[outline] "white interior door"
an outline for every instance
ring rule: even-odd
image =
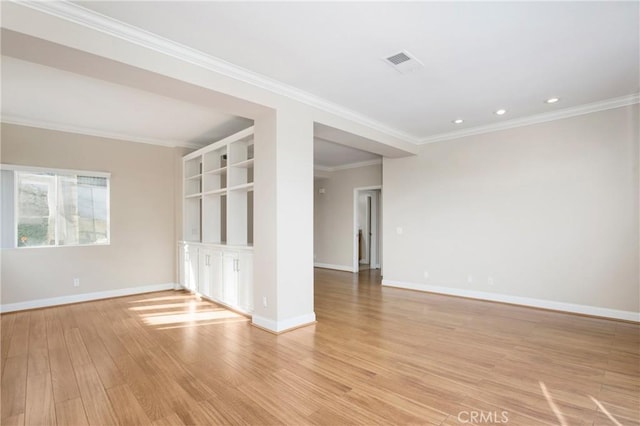
[[[381,217],[381,202],[382,194],[380,185],[375,187],[354,188],[354,234],[353,257],[353,272],[358,272],[361,265],[367,265],[372,269],[381,269],[381,247],[382,241],[381,234],[382,228]],[[360,230],[363,234],[361,239],[359,235]],[[360,260],[360,250],[363,255]]]

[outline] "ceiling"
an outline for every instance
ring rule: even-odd
[[[378,160],[382,157],[378,155],[336,143],[316,137],[314,139],[314,161],[315,165],[329,170],[338,169],[347,165],[353,165]]]
[[[424,143],[475,129],[487,129],[539,115],[571,110],[592,103],[638,94],[640,73],[639,2],[240,2],[167,2],[167,1],[74,2],[91,11],[189,47],[344,108],[392,130],[414,143]],[[140,85],[132,87],[4,56],[2,60],[2,121],[41,124],[80,132],[169,145],[201,146],[250,125],[250,121],[211,107],[212,102],[190,102],[187,96],[148,91]],[[361,149],[367,145],[356,137],[316,125],[315,164],[329,169],[380,158]],[[382,59],[403,50],[411,53],[424,67],[402,75]],[[549,105],[543,101],[556,95],[561,101]],[[493,113],[501,107],[508,111],[502,117]],[[6,52],[3,44],[3,54],[20,57],[16,52]],[[458,118],[465,120],[460,125],[451,122]]]
[[[34,63],[2,56],[2,111],[4,121],[19,123],[43,123],[82,133],[148,142],[169,146],[184,145],[199,147],[220,139],[252,125],[250,120],[221,113],[214,109],[140,90]]]
[[[2,104],[2,118],[4,122],[29,125],[98,136],[171,146],[201,147],[230,135],[252,125],[252,120],[223,113],[202,103],[189,102],[151,92],[134,88],[7,56],[1,56]],[[314,164],[325,171],[381,158],[375,154],[319,138],[314,138]],[[327,132],[321,129],[316,132],[321,135]]]
[[[452,131],[599,101],[639,92],[639,2],[183,2],[92,2],[77,2],[85,7],[300,89],[355,111],[420,140]],[[424,64],[424,68],[408,74],[399,73],[381,59],[405,49]],[[560,97],[561,101],[552,105],[543,102],[552,96]],[[501,107],[507,109],[505,116],[496,116],[493,112]],[[459,126],[451,122],[458,117],[465,120]]]

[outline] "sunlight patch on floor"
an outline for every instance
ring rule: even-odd
[[[562,413],[558,407],[555,403],[545,384],[541,381],[539,381],[540,387],[550,407],[553,411],[557,418],[560,425],[563,426],[568,426],[568,424]]]
[[[153,317],[173,315],[188,314],[196,314],[210,312],[229,312],[223,308],[215,308],[209,309],[205,306],[200,307],[200,309],[179,310],[149,313],[140,313],[139,316],[144,319],[145,318],[149,318]]]
[[[248,322],[249,319],[241,316],[238,318],[229,318],[206,322],[186,323],[176,325],[168,326],[155,326],[159,330],[163,330],[185,328],[193,328],[202,326],[215,325],[225,324],[232,323]]]
[[[207,302],[201,301],[194,301],[196,300],[186,303],[182,302],[182,303],[159,304],[143,306],[130,307],[129,310],[136,311],[154,310],[158,309],[181,308],[188,308],[192,309],[199,306],[210,306],[211,304]]]
[[[152,302],[172,300],[180,300],[191,299],[193,296],[190,294],[186,294],[184,295],[177,295],[157,297],[143,299],[135,300],[127,302],[127,303],[132,304],[147,303]]]
[[[599,400],[598,400],[592,396],[590,396],[591,400],[598,406],[599,410],[603,413],[611,420],[614,425],[618,426],[622,426],[622,424],[601,404]]]
[[[145,323],[149,325],[164,325],[178,323],[192,322],[212,320],[236,318],[241,318],[245,319],[245,317],[233,312],[226,310],[212,310],[208,311],[197,311],[181,313],[175,313],[155,315],[141,315]]]

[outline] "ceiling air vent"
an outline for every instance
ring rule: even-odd
[[[422,63],[405,50],[384,58],[384,61],[395,69],[399,72],[404,74],[410,72],[420,69],[424,67]]]

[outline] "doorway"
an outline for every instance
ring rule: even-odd
[[[353,272],[356,273],[362,270],[381,269],[381,195],[381,186],[354,188],[354,241]]]

